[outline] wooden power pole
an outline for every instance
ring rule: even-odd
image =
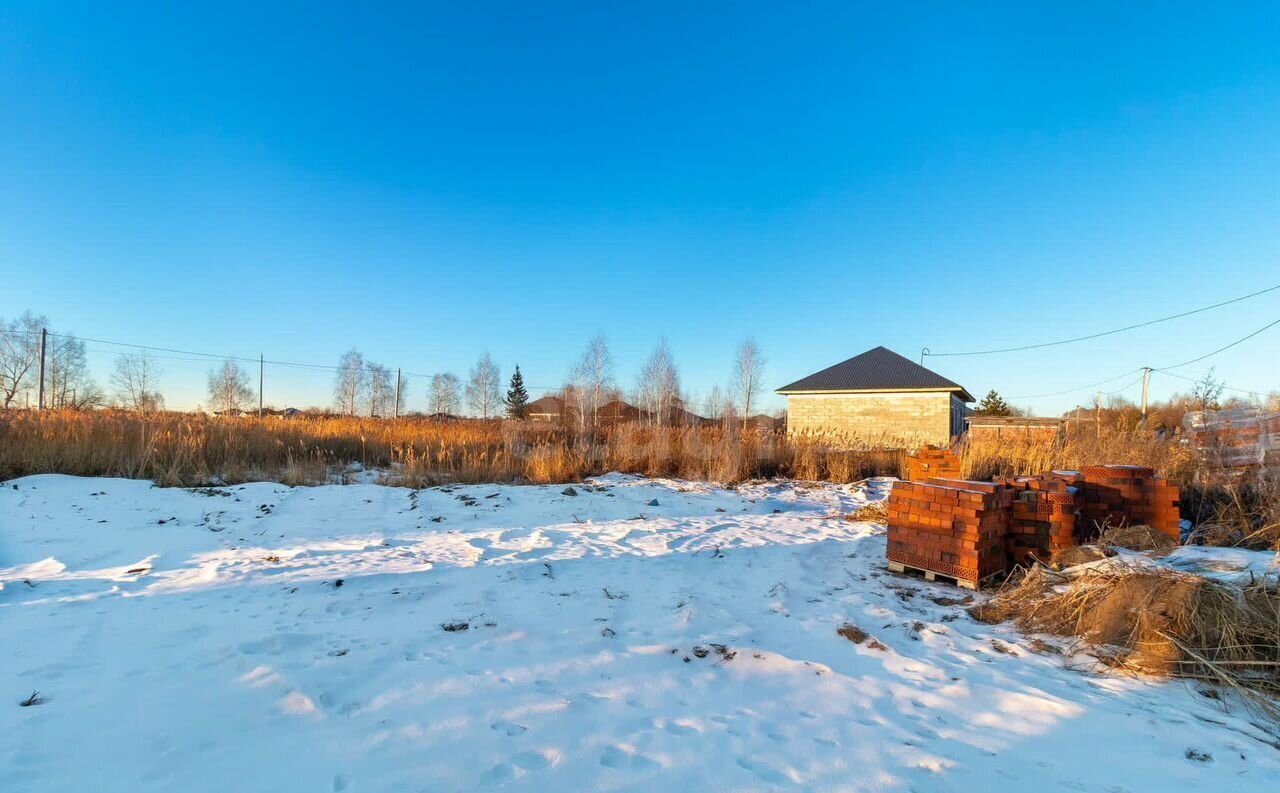
[[[399,419],[399,414],[401,386],[401,369],[398,368],[396,381],[394,406],[393,410],[395,419]]]
[[[258,418],[262,418],[263,414],[263,396],[264,374],[264,355],[260,352],[260,380],[259,395]]]
[[[38,389],[38,410],[43,410],[45,406],[45,369],[47,338],[47,329],[42,327],[40,341],[38,375],[39,382]]]
[[[1151,371],[1151,367],[1143,367],[1142,391],[1141,404],[1141,424],[1144,430],[1146,428],[1148,415],[1148,388]]]

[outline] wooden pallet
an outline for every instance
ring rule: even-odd
[[[948,583],[958,587],[969,589],[975,591],[987,585],[995,582],[1001,574],[993,574],[977,582],[948,575],[894,561],[888,561],[888,568],[891,572],[903,575],[922,576],[926,580],[931,582]]]

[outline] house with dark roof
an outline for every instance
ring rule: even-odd
[[[962,433],[973,397],[966,389],[953,381],[881,346],[798,380],[776,391],[787,398],[787,430],[789,435],[841,438],[913,448],[926,444],[948,446],[952,438]]]
[[[560,423],[564,412],[564,402],[559,396],[547,395],[531,402],[527,405],[526,415],[529,420],[554,423]]]

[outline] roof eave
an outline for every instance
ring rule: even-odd
[[[776,394],[785,396],[796,395],[825,395],[887,393],[927,393],[931,392],[942,393],[954,393],[966,402],[971,402],[975,401],[974,397],[962,387],[898,388],[858,389],[826,389],[812,390],[784,388],[776,390]]]

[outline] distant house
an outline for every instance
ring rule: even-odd
[[[960,385],[881,346],[810,375],[777,390],[779,394],[787,397],[787,434],[837,435],[854,436],[907,446],[927,444],[947,446],[952,438],[962,433],[972,395]]]
[[[562,399],[556,396],[548,395],[527,404],[527,418],[534,421],[560,423],[561,419],[564,414],[564,404]]]
[[[745,422],[748,427],[759,430],[766,431],[773,431],[782,427],[784,423],[782,419],[764,414],[758,414],[748,418]]]
[[[606,423],[617,423],[637,421],[641,419],[643,414],[640,409],[620,399],[613,399],[600,406],[595,417],[597,422]]]

